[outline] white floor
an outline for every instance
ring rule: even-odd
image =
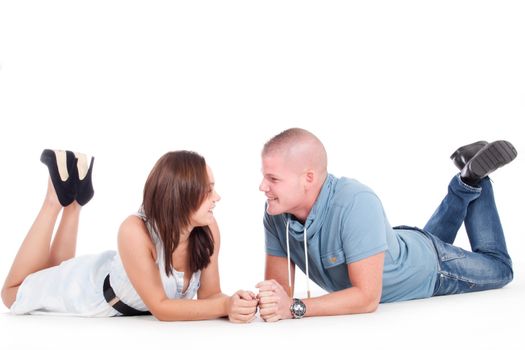
[[[307,318],[300,320],[289,320],[268,324],[258,319],[251,324],[237,325],[224,320],[167,323],[158,321],[151,317],[114,318],[92,319],[54,316],[14,316],[4,312],[0,316],[0,329],[3,349],[67,349],[138,348],[142,347],[177,348],[195,346],[199,348],[270,349],[282,348],[313,349],[383,349],[387,348],[400,349],[523,349],[523,316],[525,312],[525,279],[519,278],[503,289],[499,290],[381,305],[377,312],[371,314],[334,317]]]

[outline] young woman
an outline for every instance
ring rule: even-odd
[[[53,313],[92,317],[151,314],[162,321],[211,319],[226,316],[233,322],[249,322],[254,318],[257,307],[257,297],[251,292],[239,291],[230,297],[221,293],[218,268],[218,255],[220,243],[219,229],[213,215],[213,209],[220,198],[214,189],[214,177],[202,156],[190,151],[169,152],[157,161],[145,184],[142,205],[139,211],[124,220],[118,234],[118,252],[109,251],[96,255],[75,257],[76,242],[81,208],[93,197],[92,172],[94,159],[69,151],[44,150],[40,160],[49,167],[48,190],[42,207],[20,248],[2,289],[2,301],[15,314]],[[53,239],[53,231],[60,212],[62,212],[60,223]]]

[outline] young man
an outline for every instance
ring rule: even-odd
[[[513,160],[518,153],[508,141],[478,142],[459,148],[451,157],[462,172],[451,180],[446,196],[423,230],[406,226],[394,228],[390,226],[379,199],[372,190],[357,181],[346,178],[337,178],[327,172],[327,156],[323,145],[317,137],[306,130],[295,128],[283,131],[265,144],[262,152],[263,178],[260,187],[267,197],[266,211],[264,218],[266,241],[266,262],[265,281],[258,283],[260,316],[267,321],[308,316],[333,315],[374,312],[380,303],[499,288],[512,281],[513,273],[488,174]],[[296,264],[312,280],[330,293],[322,296],[300,300],[293,298],[294,274]],[[472,249],[472,253],[452,245],[462,222],[466,228]]]

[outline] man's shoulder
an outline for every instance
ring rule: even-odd
[[[340,177],[334,187],[331,202],[332,207],[341,209],[346,208],[353,208],[355,204],[358,200],[361,204],[366,203],[373,203],[380,202],[380,199],[372,189],[357,180],[344,177]]]
[[[355,179],[344,177],[340,177],[337,181],[336,185],[334,189],[334,193],[336,197],[342,196],[346,198],[349,196],[355,196],[361,193],[366,193],[373,194],[375,197],[375,192],[371,188]]]

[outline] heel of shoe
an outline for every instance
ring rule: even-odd
[[[94,191],[92,181],[92,173],[94,161],[94,157],[88,157],[84,154],[76,154],[77,159],[76,176],[76,185],[77,189],[76,200],[82,207],[86,204],[91,200],[94,195]]]
[[[70,204],[75,200],[76,192],[76,188],[73,173],[76,164],[76,160],[73,152],[69,151],[55,150],[45,149],[42,153],[40,159],[48,168],[50,177],[54,188],[60,203],[64,208]]]

